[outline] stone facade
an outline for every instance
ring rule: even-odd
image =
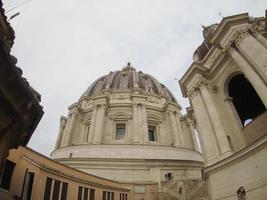
[[[88,173],[118,181],[131,185],[136,199],[144,198],[157,199],[166,195],[167,191],[177,195],[178,192],[177,187],[172,188],[170,182],[176,184],[177,181],[195,181],[196,183],[202,179],[203,159],[199,149],[193,116],[189,114],[182,116],[181,112],[181,108],[174,97],[167,88],[150,75],[138,72],[129,63],[120,71],[112,72],[108,75],[102,77],[92,84],[77,102],[69,107],[69,113],[68,117],[61,117],[60,123],[59,134],[55,150],[51,153],[51,157],[55,160]],[[144,192],[135,192],[135,189],[139,184]],[[155,194],[151,195],[150,189],[153,189]]]
[[[262,17],[258,18],[249,17],[248,14],[240,14],[235,16],[225,17],[219,24],[215,24],[208,27],[203,28],[204,42],[196,51],[194,55],[194,61],[190,67],[180,80],[181,89],[184,97],[189,97],[190,103],[194,111],[195,115],[205,162],[204,176],[208,182],[208,191],[210,199],[237,199],[237,195],[236,191],[242,186],[245,190],[247,199],[265,199],[267,179],[266,172],[267,161],[266,146],[267,120],[266,116],[267,98],[267,39],[266,18]]]
[[[76,199],[80,200],[84,199],[97,200],[103,199],[108,196],[112,199],[122,199],[120,198],[123,194],[126,199],[131,200],[132,198],[129,194],[129,190],[126,185],[124,185],[118,182],[109,180],[88,174],[61,164],[50,159],[28,148],[20,146],[18,149],[12,149],[8,158],[8,162],[14,165],[12,178],[10,176],[9,192],[17,199],[35,199],[37,200],[42,199],[46,200],[53,199],[65,199],[72,200]]]
[[[89,173],[121,182],[130,187],[132,199],[223,199],[227,200],[242,199],[265,199],[267,180],[266,138],[267,122],[266,110],[267,104],[267,32],[266,17],[252,18],[247,13],[223,18],[221,22],[204,28],[203,33],[204,41],[194,53],[193,62],[180,81],[183,96],[189,98],[190,104],[185,115],[181,115],[181,108],[168,89],[151,76],[135,70],[130,63],[121,70],[102,77],[97,80],[91,85],[77,102],[69,107],[69,115],[61,118],[58,138],[55,149],[51,154],[52,158],[62,163]]]

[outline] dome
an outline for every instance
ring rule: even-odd
[[[69,107],[69,114],[65,117],[61,116],[58,138],[55,149],[51,154],[52,158],[60,162],[75,168],[94,175],[113,180],[139,184],[148,183],[154,183],[154,179],[148,172],[156,167],[161,170],[162,174],[175,173],[186,166],[190,168],[197,166],[202,166],[203,159],[197,149],[196,141],[194,135],[193,119],[191,115],[182,116],[180,104],[176,103],[175,98],[167,88],[150,75],[138,72],[129,63],[121,70],[113,72],[101,77],[91,84],[79,100]],[[195,172],[201,175],[201,171]],[[166,177],[162,177],[163,182]]]
[[[119,91],[126,90],[130,90],[137,89],[142,91],[146,93],[156,94],[157,95],[161,95],[165,97],[167,101],[171,101],[177,103],[177,101],[174,96],[167,87],[166,87],[151,75],[143,73],[142,71],[137,72],[132,66],[131,63],[127,63],[127,65],[122,70],[111,72],[107,75],[101,77],[92,83],[84,93],[81,97],[88,97],[101,94],[108,90],[121,90]]]

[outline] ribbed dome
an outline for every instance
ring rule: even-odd
[[[83,97],[96,95],[100,94],[104,91],[109,90],[125,90],[140,89],[145,92],[155,94],[162,95],[169,101],[177,102],[175,98],[168,88],[167,88],[152,76],[144,73],[140,71],[138,72],[132,67],[130,63],[128,63],[123,69],[119,71],[111,72],[107,75],[101,77],[91,84],[82,96]]]

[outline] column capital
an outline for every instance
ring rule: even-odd
[[[223,47],[221,47],[223,52],[225,52],[231,55],[232,53],[236,51],[235,46],[235,45],[239,45],[243,40],[245,38],[251,35],[250,34],[249,28],[246,27],[246,28],[236,30],[236,32],[235,30],[231,36],[231,38],[227,44]]]
[[[254,23],[255,24],[253,24],[248,28],[248,32],[253,36],[255,37],[260,34],[259,31],[259,26],[258,25]]]
[[[232,36],[231,41],[235,43],[236,44],[240,44],[243,40],[244,38],[249,36],[250,35],[248,29],[249,28],[245,28],[243,29],[239,29],[234,32]]]
[[[208,86],[209,84],[208,80],[207,80],[203,78],[202,78],[198,80],[195,86],[195,87],[200,89]]]
[[[106,108],[107,105],[104,103],[96,103],[95,106],[95,108]]]

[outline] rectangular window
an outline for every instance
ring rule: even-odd
[[[148,135],[149,141],[154,141],[152,142],[157,141],[156,126],[148,126]]]
[[[114,200],[114,192],[103,191],[102,200]]]
[[[94,200],[95,198],[95,189],[88,188],[80,186],[79,185],[78,194],[78,200]]]
[[[89,199],[91,200],[95,200],[95,189],[90,189]]]
[[[63,182],[59,180],[53,179],[49,177],[47,177],[46,182],[44,196],[44,200],[66,200],[67,198],[68,183]]]
[[[67,198],[68,184],[69,183],[63,182],[62,186],[61,195],[61,199],[59,200],[66,200]]]
[[[106,200],[107,192],[105,191],[103,191],[102,200]]]
[[[30,172],[27,171],[29,170],[26,170],[24,182],[23,187],[22,199],[25,200],[31,200],[32,190],[34,178],[34,173]]]
[[[115,139],[117,140],[121,140],[125,139],[126,131],[126,124],[124,123],[116,123],[116,128]]]
[[[82,195],[83,187],[79,186],[78,193],[78,200],[82,200]]]
[[[60,181],[56,180],[55,179],[54,184],[53,191],[52,200],[58,200],[59,198],[60,183]]]
[[[10,185],[13,172],[15,165],[16,164],[8,160],[6,160],[2,176],[1,181],[0,187],[4,189],[9,190]]]
[[[44,196],[44,200],[50,200],[51,190],[52,183],[52,179],[49,177],[48,176],[46,180],[45,191]]]
[[[127,200],[127,194],[123,193],[120,193],[120,200]]]

